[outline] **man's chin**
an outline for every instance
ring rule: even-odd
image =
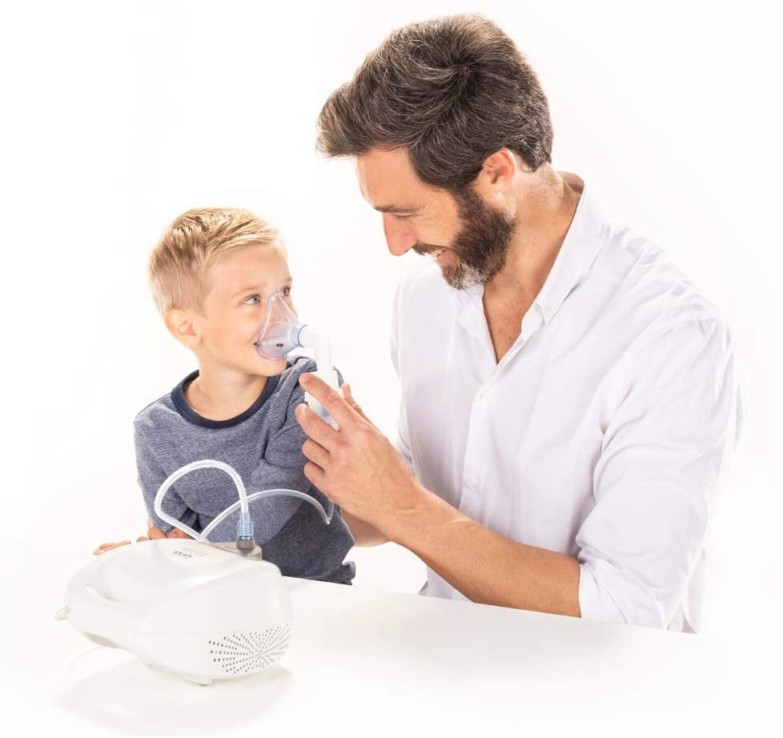
[[[455,267],[453,266],[441,266],[442,275],[447,284],[454,289],[461,290],[465,290],[484,283],[485,281],[480,274],[475,271],[461,264]]]

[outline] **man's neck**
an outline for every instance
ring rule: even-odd
[[[185,391],[185,398],[192,409],[201,416],[210,420],[222,421],[234,418],[252,406],[263,392],[268,378],[264,376],[247,375],[225,367],[219,367],[200,362],[199,376],[188,385]]]
[[[502,271],[484,286],[483,307],[497,363],[501,360],[520,335],[523,318],[540,292],[550,272],[572,222],[580,198],[582,181],[568,174],[568,181],[553,170],[545,175],[546,184],[542,187],[527,191],[520,203],[516,237],[510,246],[506,263]]]
[[[540,291],[553,265],[572,222],[580,197],[583,184],[577,176],[551,171],[542,184],[521,196],[516,234],[510,245],[504,269],[485,285],[485,297],[490,300],[504,302],[508,300],[532,303]]]

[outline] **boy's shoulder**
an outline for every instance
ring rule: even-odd
[[[290,363],[277,379],[277,385],[275,389],[274,396],[280,400],[290,401],[292,399],[300,399],[304,392],[298,381],[303,373],[312,372],[316,370],[317,366],[314,360],[305,356],[298,356],[290,359]]]
[[[270,399],[271,401],[270,415],[280,418],[283,417],[292,418],[295,410],[298,405],[304,402],[305,392],[299,381],[302,373],[314,373],[317,369],[317,365],[314,359],[304,356],[300,356],[289,359],[289,365],[279,377],[274,393]],[[343,376],[335,366],[339,386],[343,384]]]
[[[292,358],[288,367],[280,377],[280,382],[281,386],[294,385],[301,388],[299,381],[300,376],[304,373],[314,373],[317,369],[317,365],[314,359],[304,356],[298,356]],[[339,386],[343,384],[344,379],[341,373],[337,367],[333,367],[337,374]]]
[[[285,371],[282,373],[281,378],[285,376],[294,376],[298,379],[301,374],[315,371],[317,367],[316,362],[312,358],[305,356],[297,356],[289,358],[289,364]]]
[[[146,406],[136,415],[133,422],[134,426],[137,431],[149,431],[167,421],[173,420],[178,414],[171,397],[171,391],[169,391]]]

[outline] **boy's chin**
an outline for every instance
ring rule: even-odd
[[[287,356],[280,359],[273,359],[265,357],[259,355],[260,361],[259,373],[260,373],[266,376],[276,376],[284,372],[287,367]]]

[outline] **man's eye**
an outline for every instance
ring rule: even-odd
[[[394,216],[397,220],[404,221],[409,219],[413,216],[410,214],[396,214],[395,212]]]
[[[261,304],[261,295],[253,295],[244,300],[244,304],[252,305],[256,305]]]

